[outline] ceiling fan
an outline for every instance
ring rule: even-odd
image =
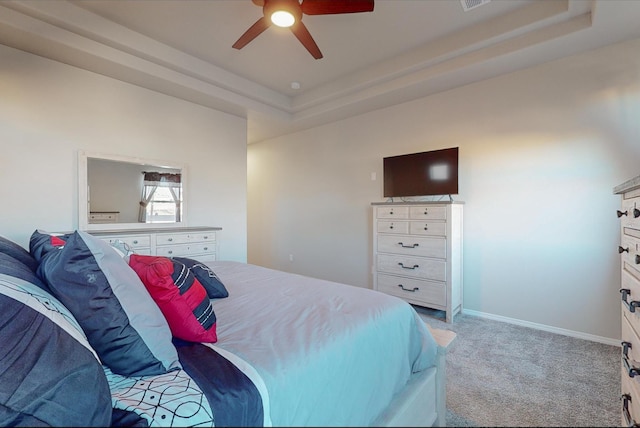
[[[320,15],[368,12],[373,11],[375,0],[257,0],[251,0],[254,4],[263,8],[263,15],[231,46],[236,49],[241,49],[273,24],[283,27],[288,27],[315,59],[321,59],[323,55],[306,27],[302,22],[303,14],[310,15]]]

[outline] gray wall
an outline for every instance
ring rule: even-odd
[[[460,194],[454,199],[464,201],[464,308],[473,313],[615,344],[620,335],[618,223],[615,213],[621,199],[611,191],[619,183],[640,174],[640,56],[640,40],[634,40],[474,84],[302,132],[248,146],[249,241],[248,262],[364,287],[371,287],[371,202],[382,201],[382,157],[456,146],[460,147]]]
[[[185,223],[190,226],[216,226],[224,228],[220,234],[220,259],[246,261],[247,253],[246,232],[246,120],[135,86],[0,45],[0,175],[3,210],[0,234],[26,247],[31,233],[37,228],[49,231],[68,231],[78,227],[78,152],[82,150],[89,152],[167,161],[185,166],[188,174],[184,198],[188,201]]]

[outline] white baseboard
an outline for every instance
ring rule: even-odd
[[[550,326],[516,319],[477,311],[464,308],[462,312],[465,314],[503,322],[522,326],[563,335],[610,345],[617,346],[621,346],[621,340],[599,336]]]

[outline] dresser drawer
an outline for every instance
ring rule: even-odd
[[[191,243],[189,244],[182,244],[158,246],[155,253],[159,256],[172,257],[180,256],[187,257],[194,255],[207,253],[214,254],[215,252],[215,246],[210,243]]]
[[[625,264],[635,269],[640,271],[640,239],[624,234],[622,234],[620,244],[618,248],[621,258],[621,263],[624,267]]]
[[[378,271],[381,272],[411,277],[415,278],[428,279],[439,281],[446,281],[446,262],[443,260],[422,258],[398,255],[394,255],[378,254],[377,261]]]
[[[190,238],[190,234],[186,233],[176,233],[174,234],[158,234],[156,237],[156,243],[158,246],[163,245],[178,244],[185,243],[189,243],[191,239]]]
[[[623,358],[626,356],[630,362],[636,361],[639,368],[640,366],[640,339],[637,333],[631,325],[627,316],[628,312],[623,312],[621,331],[621,340],[623,344],[622,349],[622,354]]]
[[[194,242],[215,242],[216,240],[216,236],[215,232],[205,232],[203,233],[190,233],[189,236],[191,241]]]
[[[381,206],[376,208],[376,214],[377,218],[388,219],[409,219],[409,207],[405,206]]]
[[[151,239],[150,235],[119,235],[117,236],[99,236],[99,238],[111,244],[118,242],[123,242],[132,250],[137,253],[142,254],[148,254],[151,244]]]
[[[447,216],[447,211],[445,206],[411,206],[409,210],[409,218],[412,219],[439,220],[446,220]]]
[[[629,377],[623,364],[622,363],[621,378],[621,388],[622,396],[621,403],[622,411],[621,426],[628,427],[637,426],[636,424],[640,423],[640,394],[636,377],[632,378]]]
[[[383,220],[377,222],[377,232],[381,233],[409,234],[409,221],[403,221]]]
[[[165,245],[180,244],[184,243],[201,242],[205,242],[210,241],[215,242],[215,233],[211,232],[212,233],[186,233],[164,234],[157,234],[156,241],[158,246]]]
[[[409,232],[411,234],[429,236],[446,236],[446,223],[441,221],[410,221]]]
[[[640,334],[640,275],[635,271],[629,269],[628,265],[624,265],[621,274],[621,284],[620,295],[623,306],[622,313],[636,333],[636,334]]]
[[[637,333],[631,326],[627,318],[623,315],[622,320],[621,336],[622,340],[621,357],[621,379],[623,408],[623,417],[640,423],[640,394],[638,390],[640,385],[640,339]],[[624,415],[624,408],[628,415]],[[625,424],[625,426],[634,426],[630,425]]]
[[[631,227],[636,229],[640,229],[640,197],[631,197],[633,198],[623,199],[622,201],[620,211],[619,209],[618,213],[622,227]]]
[[[446,239],[442,238],[434,238],[418,236],[404,235],[381,235],[377,237],[378,252],[383,253],[388,253],[417,256],[433,257],[446,259]]]
[[[382,274],[378,274],[377,277],[378,290],[387,294],[429,305],[446,306],[446,287],[444,283],[400,277]]]
[[[118,223],[118,213],[114,212],[91,212],[89,215],[89,223]]]

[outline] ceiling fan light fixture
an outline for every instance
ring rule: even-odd
[[[277,10],[272,13],[270,17],[272,23],[280,27],[286,28],[291,27],[295,23],[295,19],[294,15],[290,12],[285,10]]]

